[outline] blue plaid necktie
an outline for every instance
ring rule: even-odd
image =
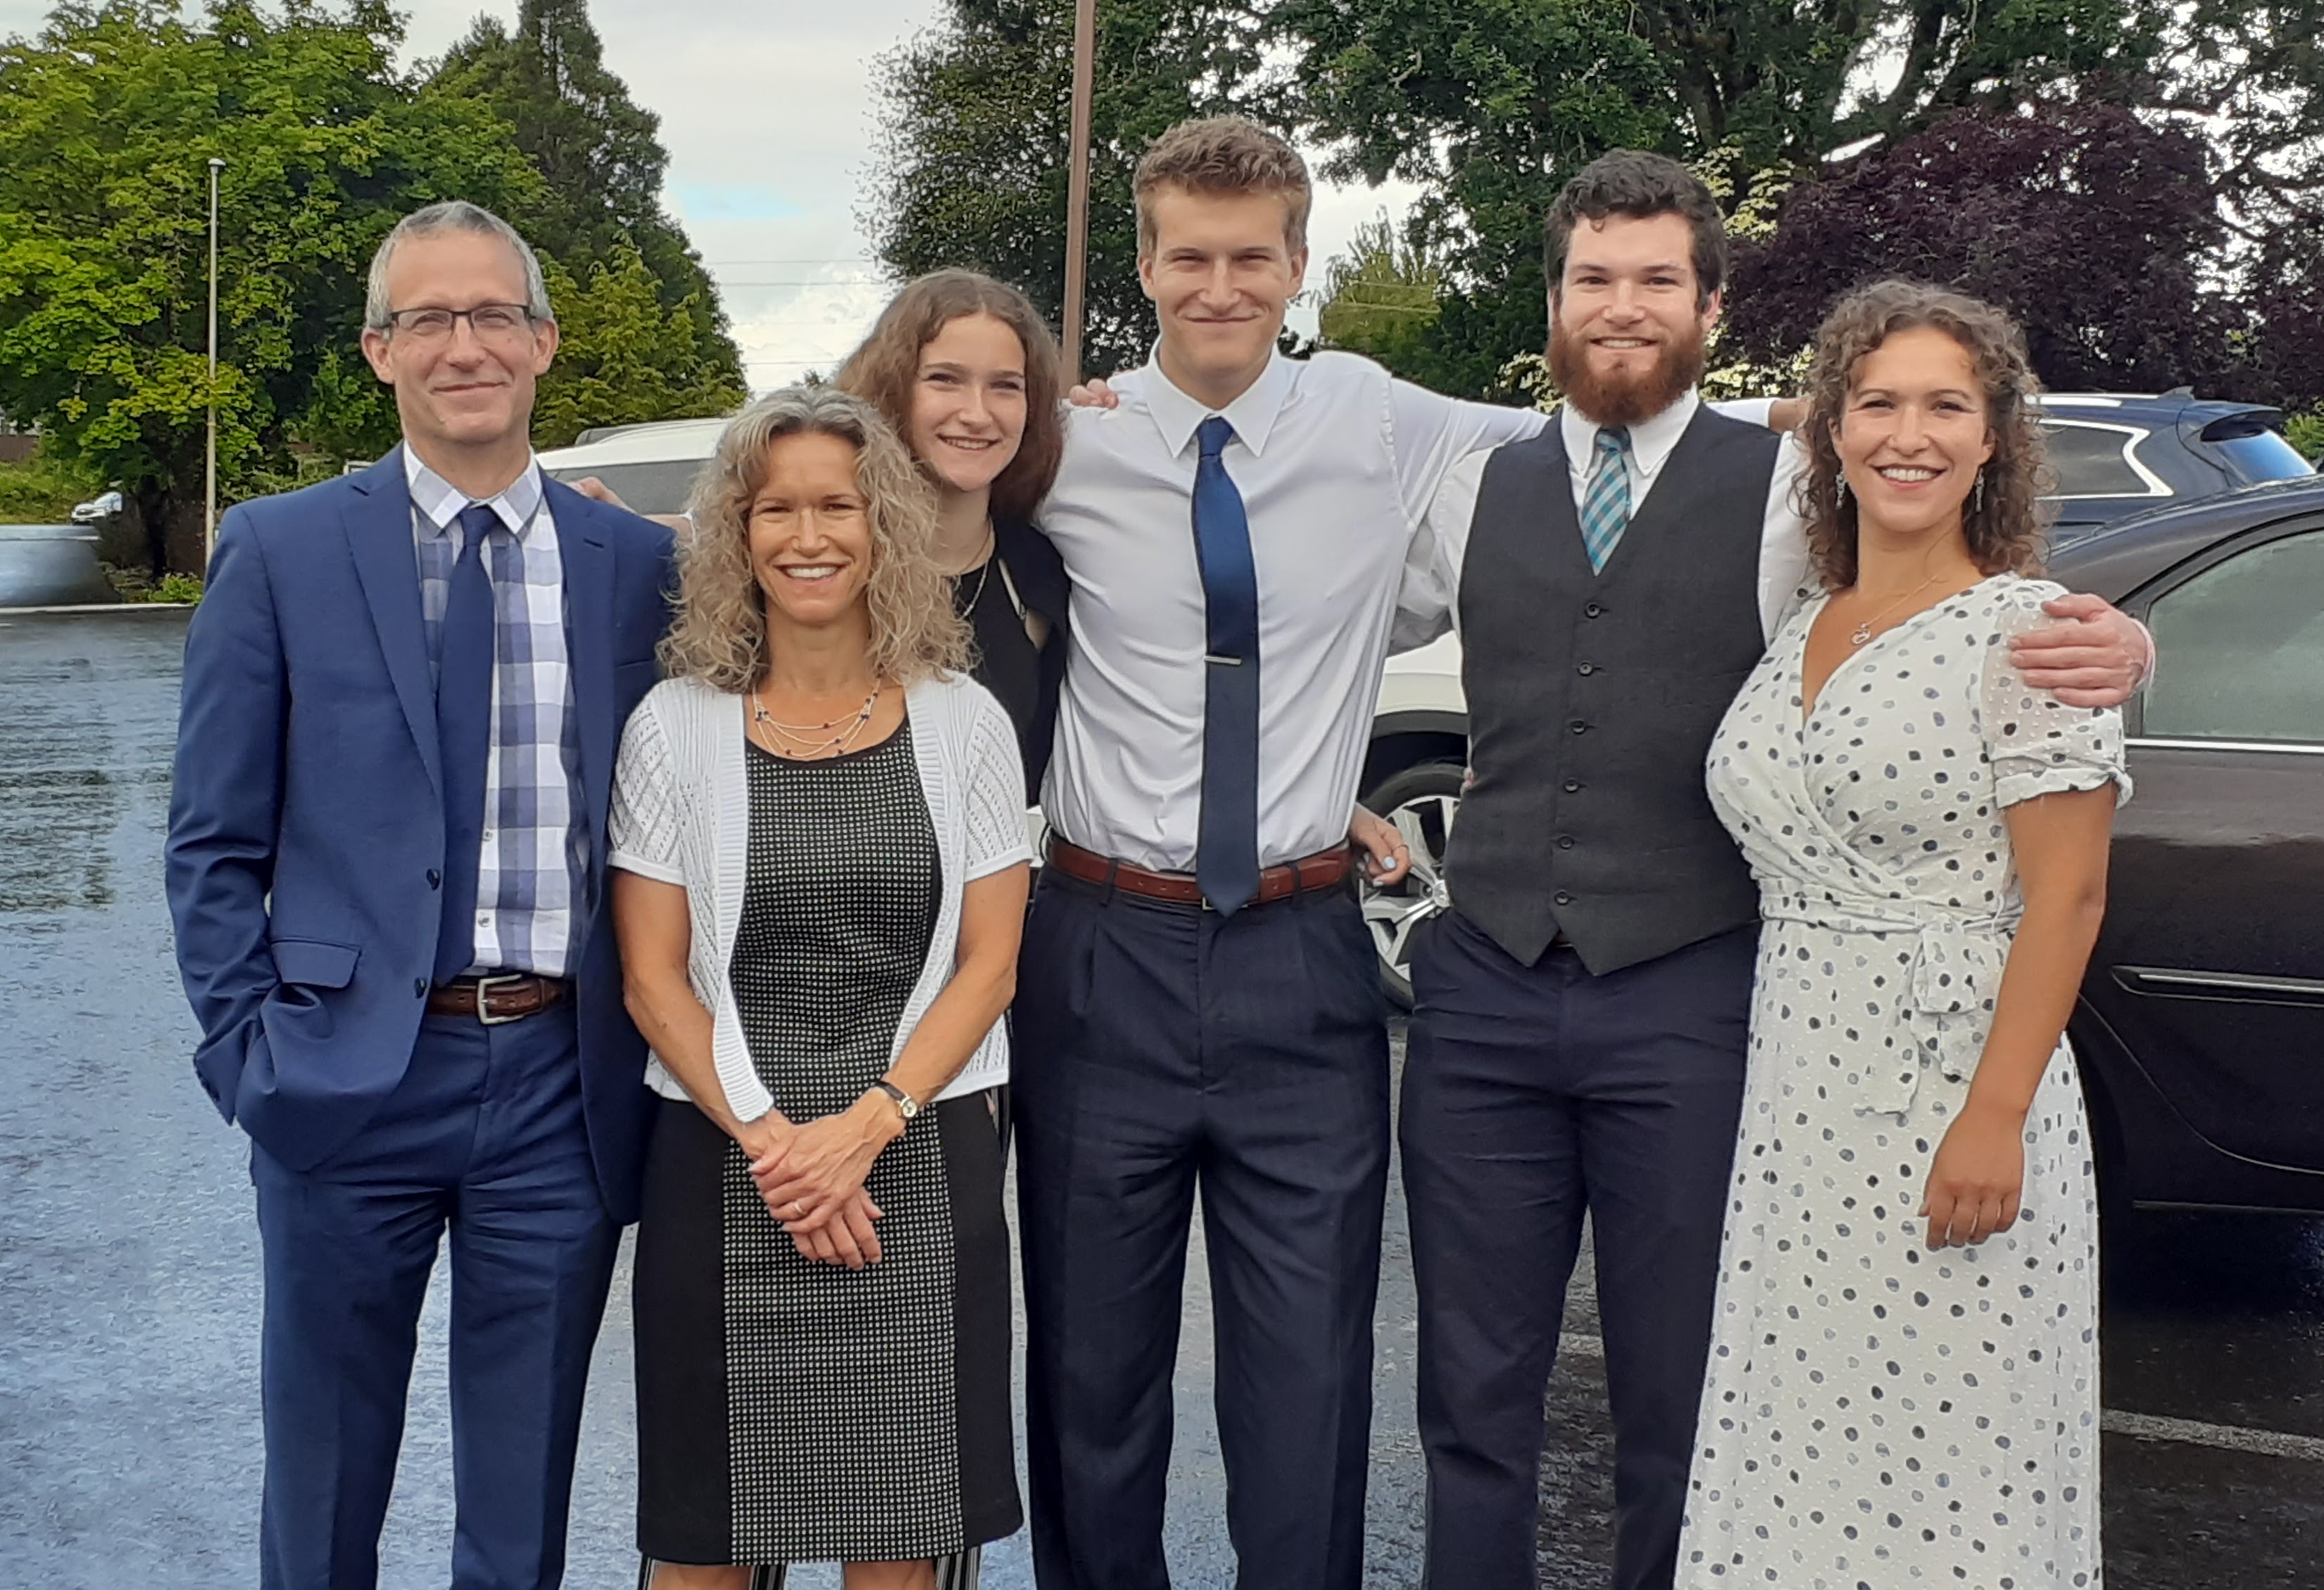
[[[1630,440],[1626,427],[1602,427],[1596,433],[1594,463],[1587,486],[1581,519],[1584,545],[1594,571],[1601,572],[1627,528],[1631,510],[1629,478],[1628,465]]]
[[[481,839],[484,813],[495,653],[496,608],[484,556],[488,537],[502,525],[493,508],[472,503],[458,514],[464,541],[450,580],[441,629],[436,709],[442,772],[446,841],[441,924],[433,978],[440,984],[466,973],[474,960]]]
[[[1259,665],[1256,574],[1244,503],[1220,455],[1234,432],[1225,418],[1213,416],[1201,423],[1192,519],[1206,611],[1205,705],[1195,878],[1204,897],[1219,913],[1231,914],[1257,895],[1259,879],[1257,827]]]

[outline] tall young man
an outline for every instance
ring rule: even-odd
[[[1180,125],[1155,142],[1136,177],[1141,279],[1161,326],[1153,360],[1119,382],[1120,407],[1075,412],[1059,481],[1041,517],[1073,578],[1072,649],[1045,806],[1056,836],[1027,931],[1016,1010],[1019,1185],[1028,1319],[1028,1430],[1035,1562],[1043,1590],[1165,1590],[1161,1534],[1183,1273],[1194,1199],[1202,1197],[1214,1303],[1219,1419],[1240,1583],[1253,1590],[1353,1590],[1360,1577],[1373,1317],[1388,1145],[1388,1056],[1372,951],[1349,890],[1348,831],[1403,560],[1441,479],[1462,456],[1539,429],[1540,416],[1442,400],[1347,354],[1290,363],[1276,351],[1286,308],[1304,279],[1309,179],[1296,152],[1250,123],[1230,117]]]
[[[623,721],[653,680],[671,557],[668,532],[543,479],[528,441],[534,387],[558,347],[554,317],[533,252],[497,216],[454,201],[405,217],[372,263],[364,352],[395,394],[403,443],[364,473],[229,510],[189,640],[166,868],[181,974],[203,1032],[194,1065],[221,1113],[249,1135],[264,1276],[262,1583],[269,1590],[368,1590],[397,1462],[419,1313],[440,1239],[450,1233],[455,1590],[544,1590],[559,1583],[584,1383],[622,1223],[634,1218],[649,1098],[604,909],[605,808]]]
[[[1697,400],[1706,338],[1719,312],[1727,257],[1721,213],[1702,184],[1674,161],[1620,151],[1592,163],[1566,188],[1547,219],[1552,372],[1568,400],[1547,431],[1455,466],[1440,488],[1416,558],[1398,639],[1417,643],[1454,621],[1462,638],[1472,776],[1447,857],[1453,908],[1416,950],[1401,1135],[1420,1313],[1419,1417],[1429,1471],[1425,1580],[1434,1590],[1533,1590],[1543,1399],[1585,1212],[1593,1223],[1599,1308],[1615,1426],[1618,1590],[1665,1590],[1671,1582],[1711,1325],[1721,1223],[1740,1100],[1757,921],[1756,886],[1703,792],[1703,761],[1712,733],[1808,576],[1804,532],[1792,504],[1797,446]],[[2126,699],[2150,656],[2143,630],[2094,597],[2063,597],[2050,610],[2070,621],[2024,638],[2016,658],[2028,681],[2084,705]]]

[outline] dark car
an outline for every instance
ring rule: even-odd
[[[2107,917],[2070,1028],[2090,1098],[2104,1189],[2110,1202],[2324,1210],[2324,481],[2311,479],[2242,491],[2135,519],[2059,550],[2051,570],[2064,584],[2101,594],[2150,624],[2161,660],[2156,678],[2126,710],[2135,798],[2116,814]]]
[[[2047,393],[2040,400],[2056,484],[2052,546],[2062,547],[2115,523],[2168,503],[2205,497],[2269,481],[2304,477],[2315,472],[2282,435],[2285,420],[2282,410],[2252,404],[2198,399],[2185,388],[2162,396],[2085,393]]]
[[[2101,595],[2150,624],[2162,659],[2155,679],[2125,711],[2135,798],[2116,814],[2107,916],[2070,1027],[2088,1089],[2106,1199],[2119,1203],[2324,1211],[2324,480],[2311,475],[2151,510],[2058,547],[2049,565],[2061,583]],[[1391,996],[1408,1005],[1407,945],[1448,901],[1440,862],[1458,807],[1465,726],[1458,698],[1458,654],[1449,639],[1391,666],[1377,723],[1365,804],[1397,821],[1415,851],[1415,877],[1391,890],[1366,889],[1364,909]]]

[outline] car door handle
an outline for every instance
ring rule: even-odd
[[[2168,997],[2225,999],[2244,1002],[2324,1006],[2324,980],[2189,970],[2118,966],[2112,970],[2117,984],[2129,992]]]

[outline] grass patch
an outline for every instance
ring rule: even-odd
[[[0,464],[0,524],[60,524],[69,522],[72,508],[100,492],[103,486],[60,463],[45,458],[38,453],[20,464]]]
[[[124,567],[107,563],[100,565],[106,577],[123,602],[139,602],[198,603],[203,594],[203,582],[199,576],[178,573],[167,574],[156,582],[145,567]]]

